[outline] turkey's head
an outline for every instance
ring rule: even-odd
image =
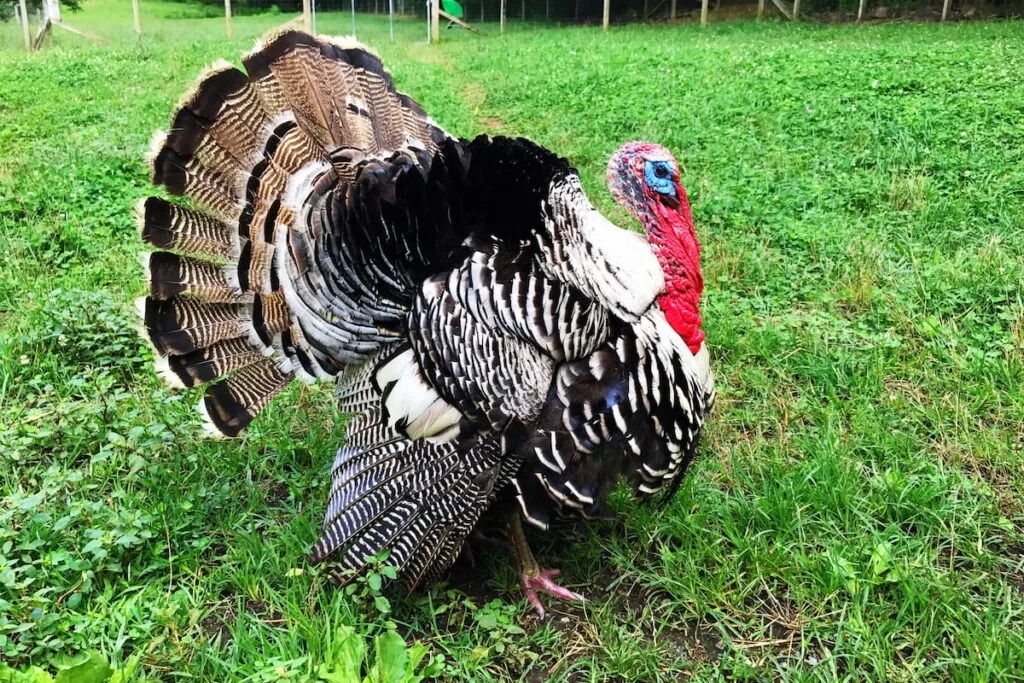
[[[608,187],[614,199],[642,223],[648,242],[658,259],[665,277],[666,292],[658,299],[669,323],[684,340],[695,355],[699,351],[706,335],[700,328],[702,323],[699,307],[703,284],[700,262],[700,249],[686,192],[681,184],[678,164],[669,151],[660,145],[643,142],[630,142],[620,148],[609,160],[606,177]]]

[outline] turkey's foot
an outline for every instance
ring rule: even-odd
[[[513,511],[509,523],[509,533],[517,566],[519,582],[528,602],[535,610],[540,620],[545,620],[546,613],[537,591],[542,591],[552,596],[565,601],[584,601],[584,597],[557,584],[554,580],[560,573],[560,569],[542,569],[538,564],[527,542],[518,511]]]
[[[566,601],[584,601],[584,596],[564,588],[552,580],[560,574],[560,569],[539,569],[535,575],[531,575],[524,570],[519,571],[519,581],[527,600],[536,612],[540,620],[545,620],[546,612],[539,598],[538,591],[543,591],[554,597]]]

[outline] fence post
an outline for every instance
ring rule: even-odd
[[[312,31],[311,9],[310,0],[302,0],[303,24],[304,30],[308,33]]]
[[[610,0],[604,0],[603,7],[603,30],[606,31],[609,29],[610,17]]]
[[[941,19],[942,22],[945,22],[947,19],[951,4],[951,0],[944,0]]]
[[[671,0],[670,17],[672,20],[676,19],[677,4],[676,0]]]
[[[439,16],[440,8],[440,0],[430,0],[431,12],[431,41],[439,41],[440,35],[439,25],[440,15]]]
[[[763,22],[765,6],[765,0],[759,0],[758,5],[757,22]]]
[[[858,8],[857,18],[857,22],[860,22],[862,19],[866,5],[866,0],[860,0]]]
[[[132,4],[134,27],[135,32],[137,36],[141,36],[141,26],[140,15],[139,0],[132,0]]]
[[[226,28],[226,34],[228,39],[233,39],[233,31],[231,7],[231,0],[224,0]]]
[[[799,18],[800,0],[794,0],[793,9],[793,21],[797,21]]]
[[[26,0],[20,0],[18,8],[19,12],[20,21],[22,29],[24,44],[26,50],[31,51],[32,46],[30,32],[28,15],[26,5]]]
[[[707,23],[708,9],[709,0],[702,0],[701,11],[701,27],[706,27]]]
[[[500,33],[504,33],[506,25],[506,0],[500,0]]]

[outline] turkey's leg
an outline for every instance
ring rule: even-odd
[[[535,610],[542,621],[546,617],[546,612],[539,598],[538,591],[543,591],[557,598],[568,601],[584,601],[583,596],[558,585],[554,580],[560,573],[560,569],[541,569],[536,560],[527,542],[518,510],[512,512],[509,519],[508,528],[520,584],[529,603]]]

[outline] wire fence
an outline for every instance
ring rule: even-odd
[[[926,20],[1024,16],[1024,0],[435,0],[398,0],[83,0],[86,11],[94,1],[102,3],[104,11],[63,12],[55,0],[0,0],[0,49],[41,49],[54,42],[54,34],[99,42],[115,42],[170,31],[169,22],[188,19],[192,30],[222,32],[226,37],[258,35],[272,26],[285,24],[321,33],[344,34],[396,42],[431,42],[466,33],[492,34],[545,27],[687,21],[707,22],[755,16],[760,20],[878,21],[901,17]],[[82,0],[70,0],[70,5],[81,4]]]

